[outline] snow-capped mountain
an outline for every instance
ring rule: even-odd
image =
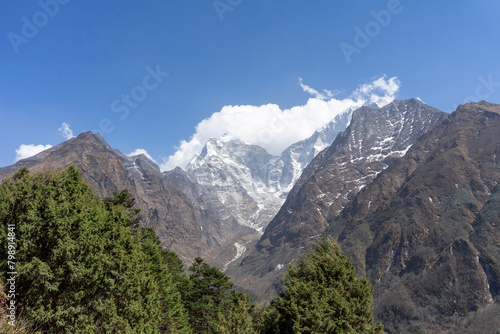
[[[191,178],[217,195],[220,201],[228,207],[241,225],[248,226],[261,232],[276,214],[304,169],[317,154],[332,143],[340,131],[344,131],[350,120],[352,110],[346,110],[307,139],[296,143],[284,150],[280,156],[271,155],[262,147],[255,145],[249,145],[238,139],[231,139],[226,136],[218,139],[214,138],[208,141],[199,155],[195,156],[186,169]]]
[[[291,145],[282,152],[280,159],[283,162],[281,175],[281,185],[287,195],[297,181],[301,177],[302,172],[318,153],[331,145],[339,133],[345,130],[349,124],[354,109],[350,109],[338,115],[330,122],[318,130],[309,138]]]
[[[315,157],[303,172],[282,208],[270,224],[260,244],[264,247],[266,238],[272,245],[286,243],[296,243],[301,246],[312,238],[322,233],[331,218],[337,216],[351,199],[394,161],[404,155],[420,136],[432,129],[445,118],[446,114],[415,99],[395,101],[381,108],[362,107],[352,113],[352,121],[346,131],[337,137],[332,145]]]
[[[357,194],[389,166],[403,156],[414,143],[425,133],[433,129],[446,118],[448,115],[415,99],[410,100],[395,101],[381,108],[365,106],[354,111],[349,125],[345,131],[339,134],[331,145],[317,155],[304,170],[277,214],[267,226],[258,243],[244,254],[242,260],[228,266],[228,272],[235,280],[247,282],[243,287],[253,292],[262,300],[268,301],[275,293],[275,285],[282,276],[282,270],[326,230],[330,223]],[[365,237],[359,233],[358,238]]]

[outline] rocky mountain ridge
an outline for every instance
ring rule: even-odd
[[[247,252],[238,266],[234,265],[227,271],[247,288],[254,291],[262,300],[269,300],[276,291],[276,285],[288,263],[294,260],[322,234],[329,225],[328,221],[337,216],[350,201],[381,172],[403,155],[423,134],[436,126],[446,118],[447,114],[429,106],[416,99],[393,102],[381,108],[362,107],[353,112],[351,121],[346,131],[339,134],[331,146],[317,155],[306,168],[290,193],[286,201],[265,231],[254,250]]]
[[[181,169],[162,174],[156,164],[143,155],[129,157],[110,147],[100,135],[87,132],[27,159],[23,159],[11,166],[0,168],[0,179],[14,172],[23,165],[35,171],[49,168],[56,170],[74,164],[79,168],[85,179],[101,197],[110,196],[116,191],[128,189],[136,199],[136,203],[143,214],[142,225],[153,228],[164,246],[178,253],[187,264],[196,256],[208,257],[211,252],[227,245],[231,245],[243,235],[255,233],[254,231],[239,224],[233,219],[225,219],[218,214],[224,212],[225,206],[215,198],[211,197],[204,188],[192,182]]]
[[[395,101],[381,108],[362,107],[353,113],[351,123],[347,130],[339,135],[333,144],[314,159],[307,167],[291,192],[290,197],[270,224],[260,242],[258,247],[279,246],[289,244],[300,247],[305,245],[304,241],[321,234],[327,225],[327,221],[338,215],[352,198],[393,162],[404,155],[418,138],[433,128],[448,116],[446,114],[416,99]],[[313,230],[308,230],[313,227],[312,220],[318,224]],[[307,226],[303,230],[299,226]]]
[[[144,215],[142,224],[153,228],[165,246],[175,251],[188,263],[194,256],[201,256],[225,269],[235,283],[253,292],[263,301],[269,300],[278,289],[277,282],[288,262],[292,262],[319,236],[326,233],[334,236],[361,274],[366,275],[375,287],[375,316],[383,322],[388,333],[486,332],[499,327],[500,311],[500,165],[497,158],[500,153],[500,106],[484,102],[460,106],[451,116],[416,100],[395,101],[382,108],[363,107],[344,117],[343,121],[330,124],[332,131],[318,132],[306,141],[292,145],[280,157],[270,155],[261,148],[235,140],[213,139],[207,143],[205,151],[193,160],[187,173],[180,168],[162,174],[156,164],[143,155],[129,157],[110,147],[101,136],[86,133],[8,167],[0,168],[0,180],[24,165],[35,170],[50,168],[58,169],[74,163],[100,196],[110,196],[114,190],[128,189],[134,196]],[[265,209],[266,199],[270,194],[284,203],[265,230],[259,234],[279,201]],[[332,144],[317,154],[344,122],[348,127],[336,137]],[[301,174],[301,167],[312,159]]]
[[[303,170],[319,152],[331,144],[339,132],[344,131],[350,120],[351,110],[347,110],[338,115],[329,123],[317,131],[308,139],[295,143],[284,150],[280,156],[274,156],[268,153],[262,147],[255,145],[249,145],[238,139],[213,138],[208,141],[199,155],[195,156],[186,169],[192,180],[207,188],[210,192],[217,195],[220,201],[226,205],[240,224],[254,229],[261,232],[276,214]]]
[[[425,332],[433,333],[462,331],[472,333],[491,332],[499,326],[500,264],[500,185],[500,166],[497,160],[500,149],[500,106],[484,102],[462,105],[443,123],[423,136],[406,154],[383,172],[348,204],[341,214],[330,221],[327,232],[337,238],[344,252],[351,257],[361,274],[366,274],[375,286],[375,315],[384,322],[386,330],[391,333],[408,332],[420,333]],[[482,314],[491,315],[485,319]]]

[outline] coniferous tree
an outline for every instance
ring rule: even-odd
[[[16,237],[16,270],[18,274],[16,285],[24,316],[40,330],[67,333],[138,333],[192,333],[273,333],[380,333],[383,326],[374,322],[371,312],[372,288],[366,279],[357,277],[353,266],[331,237],[322,238],[296,265],[289,265],[289,273],[284,280],[284,290],[263,310],[256,304],[251,304],[248,295],[232,289],[233,285],[222,271],[203,262],[202,258],[196,258],[187,277],[181,261],[176,254],[160,247],[160,242],[153,230],[139,227],[139,211],[134,206],[134,198],[128,191],[116,192],[112,197],[101,200],[95,196],[74,165],[62,171],[32,174],[26,169],[22,169],[0,184],[0,227],[1,251],[7,253],[7,225],[14,224]],[[6,272],[7,262],[3,257],[0,262],[1,272]]]
[[[188,281],[186,281],[182,289],[185,306],[189,314],[191,326],[195,332],[206,333],[216,333],[217,317],[219,313],[225,314],[227,305],[227,295],[233,286],[228,277],[221,270],[216,267],[208,265],[203,259],[198,257],[189,269],[191,273]]]
[[[233,289],[228,296],[228,304],[224,313],[220,312],[217,317],[216,332],[222,334],[253,334],[262,333],[264,329],[261,309],[257,303],[252,304],[250,301],[250,296],[247,294]]]
[[[366,278],[358,278],[353,265],[342,252],[336,242],[330,237],[323,237],[320,241],[313,245],[313,249],[298,261],[298,265],[289,265],[288,274],[284,279],[284,291],[272,300],[271,307],[266,316],[267,333],[382,333],[382,325],[374,322],[371,309],[373,290]]]
[[[7,224],[15,225],[16,259],[16,270],[18,274],[16,284],[19,309],[39,330],[62,333],[129,333],[190,332],[187,316],[182,305],[178,288],[163,251],[151,230],[137,227],[137,210],[133,208],[133,198],[126,192],[116,193],[114,197],[101,201],[83,180],[76,167],[71,166],[62,171],[31,174],[25,167],[0,184],[0,235],[2,252],[6,254]],[[0,258],[0,267],[3,273],[8,271],[6,258]]]
[[[128,225],[134,233],[139,228],[140,220],[141,220],[140,209],[134,207],[135,203],[135,199],[131,193],[126,189],[125,189],[120,192],[114,191],[112,197],[106,197],[103,201],[109,211],[112,207],[121,206],[128,215],[129,217],[129,221]]]

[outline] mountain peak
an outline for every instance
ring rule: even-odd
[[[99,133],[94,134],[92,131],[88,131],[79,134],[78,136],[65,141],[62,143],[54,147],[55,148],[60,146],[69,145],[95,145],[100,146],[108,150],[113,151],[113,150],[105,140]]]
[[[132,156],[128,156],[128,159],[134,161],[134,163],[149,167],[157,171],[158,172],[160,172],[160,169],[158,165],[151,159],[146,155],[142,153]]]
[[[265,149],[257,145],[250,145],[239,139],[230,139],[227,136],[223,138],[210,138],[205,145],[200,153],[194,156],[190,163],[188,165],[186,169],[191,170],[198,168],[208,162],[212,163],[226,161],[226,162],[233,161],[233,164],[252,164],[252,160],[256,158],[259,160],[268,160],[274,158],[274,156],[270,155]]]
[[[102,142],[106,142],[105,141],[104,137],[98,133],[95,133],[95,134],[91,131],[88,131],[80,133],[77,137],[75,137],[70,139],[67,141],[76,140],[98,140]]]
[[[331,146],[316,156],[304,171],[292,190],[284,205],[268,226],[259,244],[260,249],[278,247],[286,244],[293,247],[301,247],[309,244],[311,239],[323,232],[327,225],[327,221],[339,214],[347,203],[362,189],[394,161],[405,154],[421,135],[438,125],[448,115],[415,99],[410,100],[396,100],[385,106],[377,109],[364,106],[353,112],[351,122],[345,132],[337,137]]]
[[[426,104],[419,98],[412,98],[408,101],[410,101],[414,103]]]
[[[328,220],[329,226],[326,232],[334,235],[345,254],[351,258],[355,266],[373,282],[375,291],[374,305],[375,313],[389,333],[411,332],[404,327],[420,328],[418,332],[446,332],[435,327],[427,331],[428,321],[437,324],[455,323],[458,315],[466,319],[481,307],[488,307],[500,297],[499,234],[499,209],[500,175],[497,163],[500,141],[497,133],[500,126],[500,106],[485,102],[462,105],[443,122],[419,138],[408,154],[396,161],[350,201],[340,215]],[[471,333],[484,332],[470,327]],[[398,310],[398,316],[394,317],[393,310]],[[405,295],[403,303],[398,299]]]
[[[500,105],[491,103],[488,102],[484,100],[476,103],[469,103],[462,105],[461,105],[457,108],[457,112],[488,112],[496,114],[500,114]]]
[[[394,100],[390,103],[384,106],[384,107],[378,108],[376,109],[388,108],[386,107],[396,106],[400,106],[419,105],[417,106],[428,105],[421,100],[422,99],[416,98],[412,98],[410,99]]]

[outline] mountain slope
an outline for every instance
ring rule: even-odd
[[[363,107],[353,113],[351,124],[345,133],[341,134],[330,147],[315,158],[305,170],[284,205],[266,229],[258,247],[279,247],[285,244],[295,247],[300,247],[308,244],[310,239],[315,237],[327,227],[327,220],[338,215],[355,194],[374,179],[377,175],[396,159],[402,156],[420,136],[441,122],[445,114],[436,109],[426,105],[417,99],[412,100],[396,101],[379,109]]]
[[[227,243],[231,244],[241,234],[253,233],[252,229],[246,229],[232,220],[224,220],[215,213],[224,205],[217,205],[217,200],[203,196],[205,192],[185,176],[183,188],[186,192],[180,191],[174,174],[179,174],[178,170],[166,175],[161,173],[157,165],[143,155],[129,157],[110,147],[101,136],[87,132],[27,159],[22,160],[11,166],[0,168],[0,179],[24,166],[34,170],[40,170],[46,168],[60,169],[73,163],[80,169],[85,179],[101,197],[112,195],[113,191],[129,190],[134,196],[143,216],[142,225],[153,228],[159,237],[163,245],[176,252],[188,263],[196,256],[206,257],[209,253]],[[186,189],[196,188],[197,197],[189,196]],[[209,203],[205,203],[205,198],[210,199]]]
[[[363,107],[353,112],[351,123],[344,133],[339,134],[331,146],[316,156],[304,171],[290,193],[285,203],[268,226],[253,252],[246,256],[239,267],[230,268],[227,272],[248,283],[247,288],[252,289],[261,297],[268,301],[275,291],[273,286],[279,278],[283,268],[300,254],[304,248],[309,246],[328,226],[328,219],[336,216],[358,191],[367,185],[383,170],[394,161],[403,155],[420,136],[434,127],[446,118],[446,114],[417,100],[396,101],[379,109]]]
[[[365,274],[375,285],[375,316],[383,322],[388,333],[413,332],[439,333],[450,329],[451,333],[471,319],[475,311],[496,310],[496,315],[487,322],[489,329],[498,328],[499,308],[493,301],[498,301],[500,290],[500,184],[500,162],[497,158],[500,153],[500,106],[483,102],[460,106],[449,119],[425,135],[401,158],[384,171],[346,206],[341,215],[331,220],[327,232],[337,238],[344,252],[351,257],[361,274]],[[476,323],[467,331],[475,334],[485,323]]]
[[[224,141],[217,139],[210,139],[204,147],[201,153],[188,165],[187,170],[192,179],[209,189],[212,193],[217,195],[220,200],[231,212],[241,224],[248,226],[257,230],[261,228],[260,222],[266,214],[270,207],[281,204],[279,197],[279,181],[276,175],[270,173],[271,166],[276,162],[277,157],[271,155],[258,145],[248,145],[239,140]]]

